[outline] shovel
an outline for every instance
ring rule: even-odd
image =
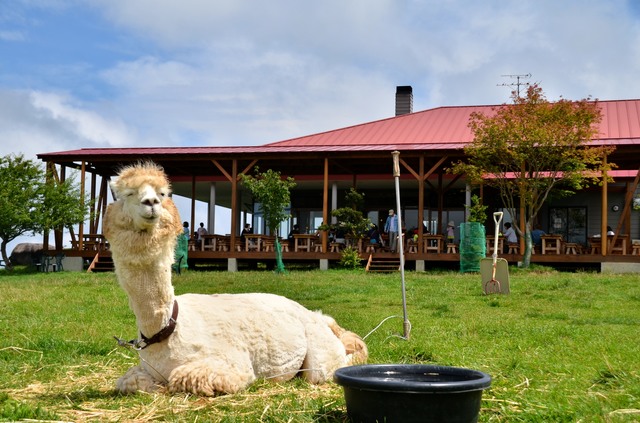
[[[509,282],[508,263],[505,258],[498,258],[498,248],[499,226],[503,216],[503,212],[495,212],[493,215],[495,226],[495,232],[493,254],[491,259],[487,258],[481,259],[480,266],[484,294],[491,294],[495,293],[510,294]]]

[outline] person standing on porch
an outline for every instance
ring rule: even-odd
[[[390,209],[385,225],[384,230],[388,235],[389,241],[389,247],[392,253],[396,253],[397,249],[398,225],[398,218],[393,209]]]

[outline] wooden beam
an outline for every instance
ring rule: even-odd
[[[254,166],[258,161],[258,159],[254,159],[249,165],[245,167],[241,174],[247,174]],[[241,175],[238,175],[238,179],[240,176]]]
[[[236,244],[236,233],[238,226],[238,200],[237,202],[238,194],[238,187],[237,189],[238,181],[238,174],[237,170],[238,164],[237,159],[233,159],[232,164],[232,174],[230,179],[231,183],[232,192],[231,199],[231,206],[232,210],[231,215],[231,229],[230,233],[231,237],[230,241],[230,248],[231,252],[235,252]]]
[[[601,200],[601,252],[602,256],[606,256],[608,254],[607,241],[608,240],[607,233],[608,202],[608,174],[606,170],[607,162],[607,156],[605,155],[603,162],[604,169],[602,175],[603,183],[602,181]]]
[[[449,190],[452,185],[456,182],[463,176],[459,174],[457,175],[454,176],[454,177],[443,189],[445,192]]]
[[[400,163],[415,177],[413,178],[419,179],[420,177],[420,175],[412,169],[412,168],[406,161],[401,158],[399,158]],[[421,158],[422,160],[423,156],[421,156]]]
[[[420,156],[419,163],[418,186],[418,220],[418,246],[420,252],[422,252],[423,240],[423,231],[424,209],[424,196],[425,182],[423,177],[424,175],[424,156]]]
[[[190,230],[189,237],[191,240],[194,236],[194,234],[196,227],[195,219],[196,195],[196,176],[192,174],[192,184],[191,197],[191,201],[190,208],[191,206],[190,215],[191,228]]]
[[[329,161],[326,156],[324,159],[323,192],[323,224],[328,224],[329,220],[329,205],[328,196],[329,188]],[[321,232],[322,251],[324,253],[328,252],[328,234],[326,230]]]
[[[613,238],[609,247],[609,255],[612,251],[612,249],[616,242],[619,234],[621,233],[624,226],[630,234],[630,217],[633,198],[635,192],[640,182],[640,168],[639,168],[635,177],[634,181],[631,185],[627,184],[627,189],[625,197],[625,203],[616,228]]]
[[[86,162],[82,160],[81,164],[81,168],[80,173],[81,171],[80,194],[80,202],[82,207],[85,208],[85,200],[84,195],[85,191],[86,169]],[[80,222],[78,232],[78,242],[79,250],[81,251],[83,250],[84,230],[84,222]]]
[[[225,177],[227,180],[231,182],[233,180],[232,177],[217,160],[211,160],[212,162],[220,171]],[[237,159],[234,159],[234,163],[236,160]]]
[[[440,158],[437,163],[432,166],[428,172],[424,174],[423,179],[425,180],[431,176],[444,162],[448,157],[449,156],[444,156]]]

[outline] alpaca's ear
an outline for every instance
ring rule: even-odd
[[[117,223],[118,219],[123,219],[124,217],[122,211],[122,204],[116,202],[108,205],[103,219],[103,232],[106,238],[110,239],[112,234],[116,231]]]
[[[175,204],[171,198],[166,198],[163,202],[163,207],[169,214],[171,218],[170,226],[171,226],[173,232],[178,235],[183,233],[183,228],[182,223],[179,212]]]

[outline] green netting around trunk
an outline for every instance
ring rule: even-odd
[[[274,245],[275,247],[276,261],[276,265],[275,272],[278,273],[285,273],[286,271],[284,264],[282,260],[282,250],[278,236],[277,238],[276,236]]]
[[[173,267],[175,270],[179,265],[182,270],[188,268],[187,257],[188,259],[188,244],[189,240],[186,236],[181,234],[177,237],[177,241],[175,249],[175,261]]]
[[[460,224],[460,271],[464,273],[467,272],[480,272],[480,260],[486,256],[486,238],[484,225],[478,222],[468,222]]]

